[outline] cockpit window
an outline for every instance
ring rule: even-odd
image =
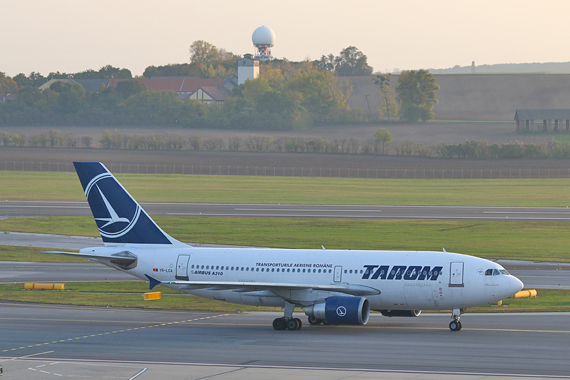
[[[507,275],[509,274],[506,270],[502,269],[503,270],[493,269],[488,269],[485,271],[485,275],[488,276],[497,276],[503,274],[503,275]]]

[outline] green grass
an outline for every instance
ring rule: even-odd
[[[16,246],[0,245],[0,261],[15,261],[38,262],[85,262],[87,261],[84,259],[61,255],[49,254],[42,253],[54,249],[48,248],[34,247]]]
[[[503,306],[490,305],[468,309],[468,312],[570,312],[570,290],[560,289],[537,289],[538,297],[515,299],[511,299],[503,300]]]
[[[0,285],[0,300],[9,301],[55,304],[74,305],[142,308],[153,309],[200,310],[232,312],[243,311],[277,311],[281,308],[263,308],[251,306],[239,305],[216,301],[178,292],[164,287],[155,288],[151,291],[159,291],[163,294],[160,300],[144,301],[143,296],[144,292],[149,292],[148,284],[141,282],[109,283],[66,283],[64,291],[40,290],[24,290],[24,284],[10,285]]]
[[[570,179],[510,179],[464,180],[439,179],[435,180],[340,178],[306,177],[274,177],[159,175],[120,174],[116,176],[129,192],[140,202],[248,203],[329,204],[424,205],[503,206],[570,206],[570,194],[566,191],[570,185]],[[75,173],[56,173],[0,171],[0,200],[49,201],[85,201],[84,194]]]
[[[141,308],[152,309],[203,310],[225,312],[250,311],[279,311],[279,308],[256,307],[226,303],[220,301],[210,300],[182,293],[163,287],[153,289],[153,291],[162,291],[162,296],[161,300],[143,301],[143,293],[148,292],[148,284],[141,282],[129,282],[125,283],[66,283],[64,291],[54,291],[24,290],[23,284],[11,285],[0,285],[0,300],[11,301],[54,304]],[[501,307],[490,305],[469,309],[468,312],[537,312],[570,311],[570,290],[544,290],[540,289],[536,298],[504,300]]]
[[[492,259],[513,259],[570,262],[567,233],[570,226],[569,222],[499,221],[378,220],[337,219],[273,218],[188,217],[156,217],[156,221],[163,229],[176,238],[185,242],[291,248],[320,249],[322,244],[328,249],[415,250],[428,250],[456,252]],[[92,217],[52,217],[48,218],[15,218],[0,220],[0,230],[9,231],[53,233],[72,235],[99,236]],[[43,262],[42,256],[52,256],[40,254],[36,258]],[[0,261],[3,253],[0,249]]]
[[[562,135],[557,135],[553,136],[553,139],[560,142],[570,142],[570,134],[560,134]]]

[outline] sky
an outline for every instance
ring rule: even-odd
[[[34,71],[45,75],[56,71],[70,73],[99,68],[106,65],[130,69],[133,75],[141,75],[147,66],[189,62],[189,47],[195,40],[203,40],[236,54],[255,53],[250,37],[257,27],[264,25],[272,29],[277,37],[272,56],[294,61],[319,59],[322,55],[335,54],[349,46],[355,46],[368,57],[368,63],[378,72],[411,69],[437,69],[461,66],[503,63],[570,62],[570,0],[389,0],[264,0],[217,0],[213,1],[171,0],[0,0],[3,17],[0,42],[0,71],[10,76]]]

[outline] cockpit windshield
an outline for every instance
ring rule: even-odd
[[[509,273],[504,269],[488,269],[485,271],[485,275],[488,276],[509,275]]]

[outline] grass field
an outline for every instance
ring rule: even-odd
[[[194,176],[182,175],[159,175],[120,174],[116,176],[128,191],[140,202],[248,203],[329,204],[423,205],[500,206],[546,206],[563,207],[570,206],[570,179],[510,179],[464,180],[438,179],[434,180],[341,178],[303,177]],[[38,172],[20,172],[0,171],[0,200],[47,201],[85,201],[84,194],[75,173]]]
[[[161,300],[143,301],[143,293],[148,291],[148,285],[142,282],[138,283],[130,282],[126,283],[73,283],[65,284],[66,291],[50,291],[24,290],[24,285],[0,285],[0,300],[7,301],[30,302],[54,304],[146,308],[153,309],[200,310],[227,312],[248,311],[280,311],[280,308],[266,308],[232,304],[219,301],[209,300],[195,296],[181,293],[162,287],[153,289],[153,291],[162,291],[162,296]],[[570,290],[559,290],[539,290],[537,297],[525,299],[510,299],[502,301],[504,306],[489,305],[470,309],[467,312],[517,312],[570,311]]]
[[[323,244],[327,249],[426,250],[458,252],[491,259],[513,259],[570,262],[568,251],[568,229],[570,225],[566,222],[488,221],[380,220],[332,219],[276,218],[183,217],[156,217],[156,221],[162,228],[176,238],[184,242],[290,248],[320,249]],[[98,232],[92,217],[51,217],[47,218],[15,218],[0,220],[0,230],[5,231],[56,233],[67,235],[97,236]],[[39,253],[24,255],[24,251],[20,260],[43,261],[53,256]],[[14,260],[17,256],[13,248],[7,248],[7,254],[0,248],[0,260]],[[25,252],[35,250],[31,248]]]

